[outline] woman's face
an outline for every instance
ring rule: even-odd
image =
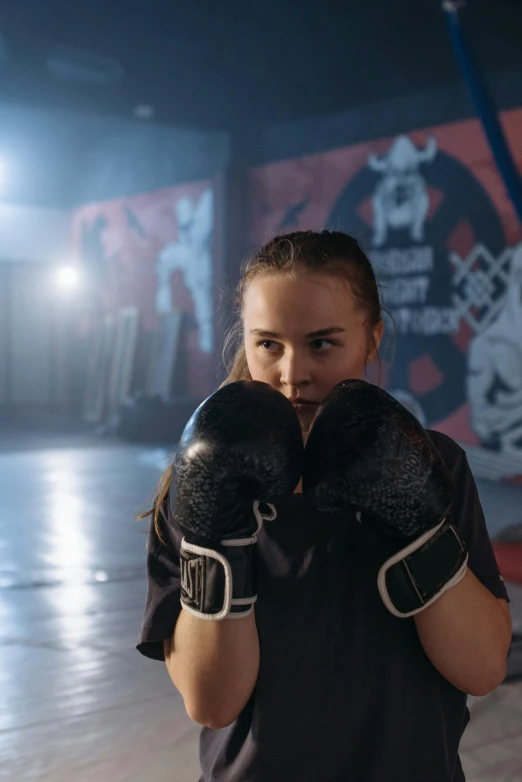
[[[367,314],[354,297],[349,282],[330,275],[311,275],[302,273],[293,277],[277,274],[253,280],[248,287],[243,301],[243,318],[246,358],[252,379],[267,383],[281,392],[294,403],[304,433],[308,433],[318,406],[338,382],[347,379],[357,379],[361,377],[368,359],[368,333],[365,321]],[[376,329],[375,338],[378,347],[382,334],[382,325]]]

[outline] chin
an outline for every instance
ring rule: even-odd
[[[312,427],[313,421],[315,417],[315,413],[312,415],[299,415],[299,421],[302,433],[305,438],[309,433]]]

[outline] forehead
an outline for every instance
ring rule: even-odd
[[[247,287],[243,303],[243,318],[250,328],[263,328],[275,330],[275,325],[280,328],[303,328],[309,331],[333,325],[342,325],[352,321],[355,316],[360,316],[358,303],[354,297],[349,281],[333,275],[313,275],[305,274],[289,275],[275,274],[253,280]]]

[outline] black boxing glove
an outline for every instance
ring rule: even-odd
[[[180,551],[181,575],[181,602],[185,609],[200,618],[217,620],[245,617],[251,612],[257,597],[257,534],[264,520],[272,520],[277,516],[273,503],[293,492],[301,476],[304,446],[298,418],[292,405],[283,395],[266,384],[253,381],[239,381],[224,386],[208,398],[195,412],[183,432],[175,458],[170,494],[171,513],[184,534]],[[260,503],[268,505],[271,513],[262,514]]]
[[[364,381],[348,380],[337,385],[319,408],[306,444],[303,489],[319,509],[330,512],[353,509],[357,520],[388,540],[393,553],[381,567],[378,576],[378,588],[388,610],[397,617],[410,617],[423,610],[464,577],[467,569],[467,551],[449,517],[453,491],[452,480],[443,461],[428,435],[415,417],[385,391]]]

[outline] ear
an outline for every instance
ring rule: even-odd
[[[376,359],[379,347],[381,343],[384,332],[384,323],[382,318],[374,328],[373,333],[373,344],[371,349],[368,354],[366,361],[367,366],[373,363]]]

